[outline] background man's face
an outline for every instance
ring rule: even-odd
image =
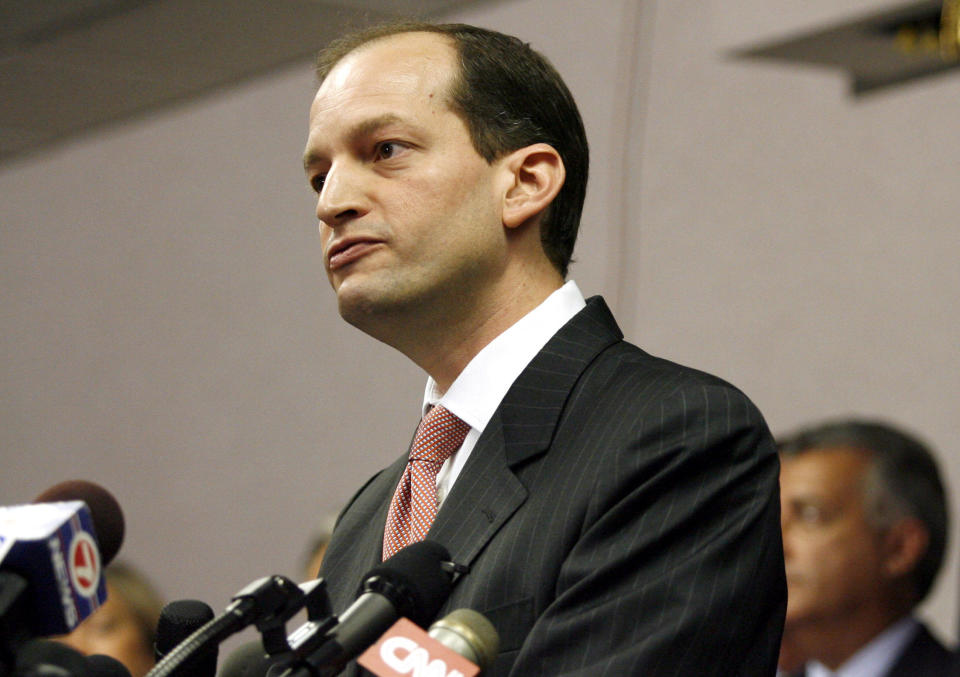
[[[782,523],[788,590],[787,624],[828,621],[835,622],[849,617],[865,607],[864,602],[877,599],[883,584],[882,561],[882,538],[868,522],[863,499],[863,476],[869,464],[868,454],[848,448],[823,448],[782,459],[781,479]]]

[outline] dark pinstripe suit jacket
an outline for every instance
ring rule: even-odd
[[[550,340],[514,383],[481,436],[461,474],[441,508],[427,538],[445,544],[455,561],[471,566],[438,616],[464,606],[481,612],[493,622],[501,637],[501,655],[486,675],[612,675],[774,675],[786,599],[779,520],[778,462],[770,435],[758,411],[742,393],[717,378],[658,359],[625,342],[603,299],[596,297]],[[406,461],[405,455],[370,480],[344,509],[320,572],[328,580],[334,609],[345,609],[354,598],[362,575],[378,563],[387,508]]]

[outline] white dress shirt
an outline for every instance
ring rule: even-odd
[[[435,381],[428,377],[423,402],[423,415],[432,406],[440,404],[471,426],[463,444],[442,466],[437,477],[438,503],[442,503],[459,475],[482,432],[514,381],[556,332],[585,306],[585,300],[575,282],[570,280],[552,294],[539,305],[489,343],[471,360],[445,393],[440,393]]]
[[[914,618],[907,616],[892,625],[878,635],[849,659],[834,672],[817,661],[810,662],[806,668],[806,677],[875,677],[886,674],[918,631],[920,625]]]

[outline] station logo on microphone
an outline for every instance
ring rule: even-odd
[[[379,677],[477,677],[481,671],[479,667],[429,635],[424,630],[408,619],[402,617],[357,659],[358,664]]]
[[[68,563],[71,582],[77,593],[84,597],[90,598],[96,596],[101,576],[101,566],[98,548],[88,531],[76,531],[73,536],[70,546]]]

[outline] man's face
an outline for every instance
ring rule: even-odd
[[[813,450],[783,459],[780,477],[784,550],[788,588],[787,624],[834,622],[840,621],[865,608],[881,594],[884,583],[882,537],[868,522],[863,499],[863,476],[869,465],[867,453],[854,449],[833,447]]]
[[[326,270],[344,318],[360,326],[370,316],[406,317],[410,309],[436,308],[438,320],[449,316],[487,287],[504,265],[504,231],[499,209],[506,179],[497,162],[489,164],[474,150],[466,125],[448,106],[448,91],[455,72],[455,49],[444,36],[428,33],[407,33],[375,41],[349,54],[334,67],[320,87],[312,105],[305,163],[308,180],[318,194],[317,209]]]

